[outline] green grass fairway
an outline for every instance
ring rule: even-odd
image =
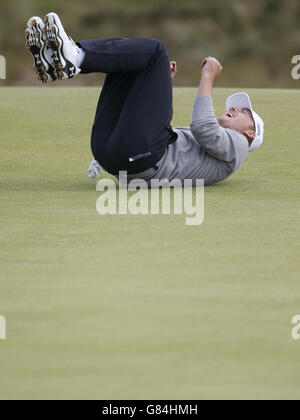
[[[8,399],[78,399],[253,399],[300,399],[300,342],[291,339],[292,317],[300,312],[299,251],[299,162],[300,146],[299,115],[300,91],[266,90],[249,90],[257,111],[264,117],[266,133],[263,148],[251,154],[241,170],[223,183],[205,188],[205,220],[201,226],[185,226],[184,216],[98,216],[95,206],[98,193],[93,182],[86,177],[91,158],[89,139],[99,88],[65,88],[0,88],[1,224],[1,256],[0,313],[7,319],[7,340],[0,340],[0,399]],[[174,92],[174,113],[173,126],[189,124],[197,88],[176,88]],[[217,89],[215,93],[216,112],[222,113],[226,96],[235,90]]]

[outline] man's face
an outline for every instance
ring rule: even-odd
[[[241,133],[245,135],[249,140],[253,140],[255,136],[255,128],[253,119],[250,110],[246,108],[240,108],[232,106],[227,113],[223,114],[218,120],[219,124],[224,128],[232,129]]]

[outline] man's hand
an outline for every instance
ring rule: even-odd
[[[177,63],[175,61],[171,61],[170,64],[171,75],[172,79],[174,78],[177,72]]]
[[[100,178],[102,178],[101,169],[101,167],[97,161],[93,159],[88,169],[88,177],[91,178],[96,181],[96,176],[98,176]]]
[[[202,75],[205,74],[213,78],[213,79],[219,75],[222,72],[223,68],[219,61],[216,58],[212,57],[208,57],[204,59],[201,64],[202,71]]]
[[[212,97],[213,95],[213,86],[215,78],[216,77],[221,73],[223,69],[222,66],[216,58],[210,57],[208,57],[203,60],[201,64],[202,72],[200,83],[197,96],[208,96]]]

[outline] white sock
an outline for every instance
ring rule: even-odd
[[[85,56],[85,51],[81,48],[79,48],[79,50],[77,58],[77,62],[76,64],[78,68],[81,68],[81,66],[84,60]]]

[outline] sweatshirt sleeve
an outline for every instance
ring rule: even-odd
[[[228,162],[236,161],[236,169],[238,169],[245,160],[249,150],[248,142],[245,136],[234,130],[224,128],[220,126],[216,118],[214,111],[212,98],[208,96],[201,96],[196,98],[193,109],[192,120],[190,127],[192,133],[195,139],[207,152],[209,154],[217,159]]]

